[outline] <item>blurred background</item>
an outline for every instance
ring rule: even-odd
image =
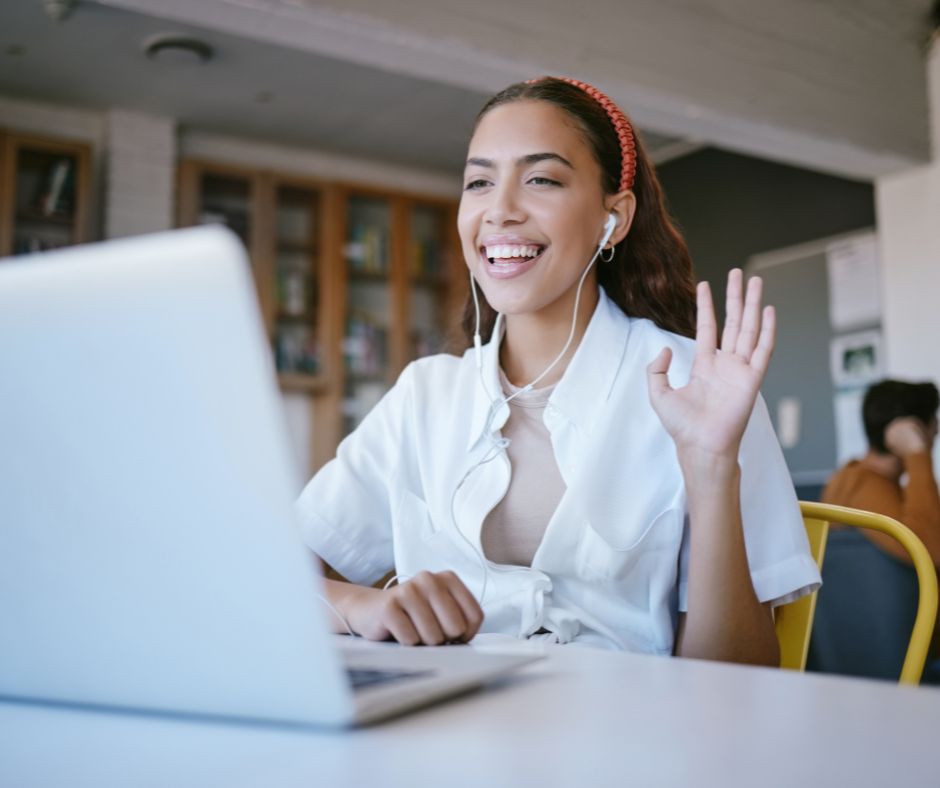
[[[688,239],[699,278],[719,283],[733,265],[760,272],[780,313],[780,344],[764,392],[801,498],[812,498],[841,461],[865,451],[858,406],[865,386],[883,375],[940,380],[940,309],[940,163],[930,155],[940,139],[940,57],[931,52],[932,0],[590,0],[579,5],[558,0],[344,0],[4,0],[0,7],[0,257],[201,223],[225,222],[248,247],[302,478],[320,467],[413,357],[461,348],[454,329],[466,289],[454,226],[462,166],[473,118],[488,97],[511,82],[543,74],[573,75],[600,86],[632,116],[659,171],[671,209]]]

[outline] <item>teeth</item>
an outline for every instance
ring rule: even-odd
[[[509,259],[527,257],[536,257],[540,252],[540,247],[536,245],[494,245],[485,247],[485,252],[487,257],[493,259]]]

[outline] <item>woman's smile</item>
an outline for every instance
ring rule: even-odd
[[[486,236],[479,248],[482,263],[481,267],[488,276],[497,279],[507,279],[522,275],[536,265],[547,248],[546,244],[516,235],[502,235]]]

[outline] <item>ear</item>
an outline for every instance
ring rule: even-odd
[[[615,245],[621,242],[626,236],[631,228],[636,209],[636,197],[632,191],[628,190],[609,196],[605,201],[605,207],[607,211],[614,214],[617,220],[617,225],[609,241],[609,245]]]

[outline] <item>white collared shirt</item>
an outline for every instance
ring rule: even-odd
[[[319,556],[354,583],[371,584],[393,569],[403,580],[422,571],[454,570],[479,600],[485,583],[483,631],[527,637],[545,628],[561,642],[576,641],[647,653],[672,653],[677,612],[686,610],[689,528],[684,485],[674,445],[649,403],[645,368],[665,345],[673,348],[670,383],[679,387],[687,381],[694,353],[693,341],[662,330],[648,320],[627,317],[601,290],[598,305],[578,349],[551,396],[544,417],[566,489],[529,567],[507,567],[483,561],[480,535],[484,519],[509,488],[511,469],[505,451],[494,448],[510,410],[498,396],[500,389],[498,376],[500,325],[483,351],[481,374],[472,348],[461,357],[439,355],[414,361],[353,434],[340,443],[336,457],[310,481],[297,501],[305,542]],[[751,578],[759,600],[781,604],[817,588],[821,579],[809,549],[794,490],[763,401],[760,397],[745,432],[740,453],[742,514]]]

